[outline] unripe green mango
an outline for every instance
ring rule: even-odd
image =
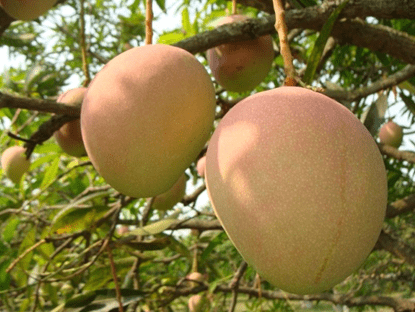
[[[206,56],[213,75],[219,84],[228,91],[240,92],[249,91],[253,89],[264,80],[271,68],[274,57],[273,43],[271,35],[267,35],[251,40],[234,42],[223,44],[208,50]],[[224,17],[217,22],[218,26],[229,23],[245,21],[248,17],[241,15],[233,15]]]
[[[14,183],[17,184],[19,183],[23,175],[29,170],[30,166],[30,160],[26,159],[25,148],[21,146],[14,146],[6,149],[3,153],[1,157],[1,165],[5,175]]]
[[[110,61],[95,77],[89,86],[81,110],[81,129],[86,151],[95,168],[110,185],[123,194],[134,197],[153,197],[163,193],[170,189],[201,151],[208,138],[213,127],[216,102],[214,88],[210,77],[203,66],[193,55],[183,49],[166,45],[157,44],[133,48],[120,54]]]
[[[80,120],[76,119],[65,124],[57,131],[54,133],[54,137],[58,144],[62,149],[63,151],[72,156],[81,157],[86,155],[86,151],[83,143],[80,125]],[[81,107],[84,96],[87,89],[82,87],[67,91],[58,97],[57,102],[63,103],[68,105]]]
[[[359,120],[345,107],[324,95],[300,87],[281,87],[276,89],[255,94],[241,101],[228,112],[219,124],[210,141],[206,158],[206,181],[208,194],[217,215],[228,235],[245,260],[256,269],[262,277],[279,288],[288,292],[300,294],[310,294],[328,290],[351,274],[362,264],[373,248],[378,238],[385,215],[387,202],[387,180],[383,159],[373,138]]]

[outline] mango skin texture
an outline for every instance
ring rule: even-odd
[[[274,55],[272,36],[266,35],[252,40],[228,43],[216,47],[208,50],[206,56],[213,75],[219,84],[228,91],[239,92],[243,92],[252,90],[265,79],[272,66]],[[218,26],[229,23],[245,21],[248,17],[241,15],[233,15],[222,18],[218,23]]]
[[[157,196],[154,200],[152,208],[161,211],[166,211],[172,208],[182,199],[185,194],[186,186],[186,176],[183,172],[178,181],[166,192]]]
[[[381,143],[397,148],[402,144],[403,136],[403,131],[401,127],[393,121],[389,121],[381,127],[379,134],[379,139]]]
[[[200,158],[197,163],[196,168],[199,175],[200,176],[204,178],[205,174],[206,158],[206,156],[204,156]]]
[[[223,118],[211,138],[206,157],[206,180],[208,193],[216,214],[231,240],[247,262],[255,268],[262,277],[282,290],[298,294],[310,294],[328,290],[351,274],[362,264],[373,248],[378,238],[385,215],[387,202],[387,186],[386,173],[382,157],[374,140],[366,129],[354,115],[339,103],[321,94],[298,87],[282,87],[255,94],[238,103]]]
[[[216,103],[214,87],[209,75],[203,66],[193,55],[182,49],[172,46],[156,44],[134,48],[124,52],[112,59],[94,78],[88,88],[81,110],[81,129],[86,151],[95,168],[110,185],[123,194],[134,197],[153,197],[163,193],[170,189],[184,171],[196,158],[204,146],[212,130]]]
[[[30,160],[26,160],[25,148],[21,146],[14,146],[9,148],[4,151],[1,157],[1,165],[5,175],[14,183],[17,184],[19,183],[24,173],[28,171],[30,167]]]
[[[209,311],[209,302],[205,295],[201,295],[197,294],[190,297],[188,303],[189,312],[202,312]]]
[[[83,143],[80,124],[80,120],[76,119],[63,125],[59,130],[54,133],[54,137],[58,144],[66,154],[77,157],[81,157],[86,155],[86,151]],[[57,102],[58,102],[73,106],[81,106],[87,88],[81,87],[82,88],[77,88],[67,91],[58,97]]]
[[[42,15],[52,8],[58,0],[0,0],[0,5],[8,15],[18,20],[22,20],[27,21],[35,19]]]

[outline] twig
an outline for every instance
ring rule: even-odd
[[[243,261],[237,271],[233,279],[229,285],[230,288],[234,290],[232,292],[233,294],[231,304],[229,308],[229,312],[233,312],[235,309],[237,302],[238,293],[239,283],[243,275],[247,268],[247,263],[244,261]]]
[[[80,42],[82,58],[82,67],[85,77],[85,81],[83,82],[83,86],[86,87],[89,85],[91,79],[90,76],[87,58],[87,52],[85,34],[85,22],[84,13],[85,15],[84,8],[84,0],[80,0]]]
[[[195,201],[202,192],[206,189],[206,185],[204,184],[203,184],[194,191],[195,192],[189,195],[185,195],[182,200],[181,202],[186,206]]]
[[[152,25],[153,16],[152,7],[152,0],[146,0],[146,33],[145,44],[147,45],[151,45],[152,43],[152,38],[153,34]]]
[[[122,299],[120,289],[118,282],[114,260],[113,258],[111,249],[109,245],[107,245],[107,249],[110,262],[111,269],[111,273],[112,273],[115,286],[117,300],[119,304],[119,312],[123,312],[124,311],[123,308]]]
[[[283,56],[285,75],[286,73],[285,85],[290,86],[294,86],[297,84],[295,78],[296,74],[295,69],[293,63],[293,58],[290,50],[289,43],[287,37],[288,29],[285,20],[285,11],[281,0],[273,0],[274,9],[275,13],[275,28],[278,33],[280,44],[280,51],[282,58]]]
[[[41,245],[47,242],[46,241],[44,238],[37,243],[27,249],[16,259],[12,262],[6,270],[6,273],[9,273],[24,257],[29,253]]]

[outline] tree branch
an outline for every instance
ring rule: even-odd
[[[408,79],[415,76],[415,65],[407,65],[406,67],[399,71],[391,75],[386,78],[382,78],[368,86],[364,87],[351,91],[346,91],[327,90],[323,93],[330,97],[338,100],[355,101],[359,100],[364,97],[377,92],[383,89],[391,88]]]
[[[336,22],[332,32],[332,36],[340,41],[341,44],[349,44],[367,48],[371,50],[388,54],[409,64],[415,64],[415,37],[411,36],[406,33],[385,26],[379,25],[368,24],[359,19],[349,20],[343,20],[341,19]],[[223,25],[213,30],[200,33],[192,37],[183,40],[173,45],[180,47],[194,54],[206,51],[206,50],[227,42],[233,42],[253,39],[268,34],[274,34],[276,29],[272,26],[276,23],[274,15],[261,18],[248,20],[243,22]],[[285,17],[288,29],[292,29],[297,28],[319,30],[323,26],[332,10],[328,12],[321,12],[307,9],[287,11]]]
[[[406,161],[410,163],[415,163],[415,154],[414,152],[406,151],[401,151],[391,146],[386,145],[379,143],[378,146],[382,154],[401,161]]]
[[[404,0],[396,0],[392,1],[386,0],[381,1],[379,0],[354,0],[344,8],[340,16],[352,18],[357,16],[362,17],[372,16],[373,17],[387,19],[395,19],[400,18],[415,19],[415,2]],[[272,0],[239,0],[239,3],[244,5],[253,7],[273,15],[273,7]],[[341,1],[335,0],[326,1],[321,5],[308,8],[306,10],[324,11],[333,10],[333,8],[340,4]]]
[[[391,253],[397,257],[403,260],[410,265],[415,266],[415,253],[412,247],[399,240],[394,238],[389,234],[382,230],[379,237],[377,242],[375,248],[379,249],[383,249]]]
[[[325,293],[309,295],[297,295],[279,291],[275,291],[261,290],[261,297],[269,299],[290,300],[328,301],[340,305],[347,305],[348,307],[357,306],[372,305],[387,306],[391,307],[396,311],[414,311],[415,307],[415,303],[409,300],[394,297],[378,296],[367,296],[353,297],[350,295],[344,295]],[[259,290],[257,289],[242,286],[237,290],[241,293],[256,297],[260,297]],[[232,293],[232,288],[228,286],[220,285],[214,289],[214,292]]]
[[[397,200],[394,202],[388,205],[386,213],[386,218],[391,218],[407,213],[413,212],[415,209],[415,194],[413,194],[401,199]]]
[[[53,113],[61,115],[65,115],[79,117],[80,113],[80,107],[75,107],[49,100],[36,99],[19,97],[6,94],[0,92],[0,108],[6,108],[4,107],[13,108],[19,108],[38,111],[43,112]]]

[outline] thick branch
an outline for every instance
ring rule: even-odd
[[[239,287],[238,292],[250,295],[250,296],[267,298],[267,299],[294,300],[327,301],[341,305],[347,305],[348,307],[370,305],[387,306],[391,307],[396,311],[414,311],[415,307],[415,303],[408,300],[394,297],[378,296],[370,296],[352,297],[349,295],[342,295],[326,293],[307,295],[298,295],[277,291],[273,291],[261,290],[261,295],[257,289],[246,287]],[[214,292],[232,293],[232,287],[220,285],[215,288]]]
[[[407,213],[413,212],[415,209],[415,194],[413,194],[399,200],[397,200],[389,205],[388,205],[386,213],[386,218],[391,218]]]
[[[388,0],[353,0],[346,6],[341,14],[342,17],[347,17],[351,18],[359,16],[360,17],[372,16],[377,18],[390,19],[402,18],[415,19],[415,2],[406,0],[396,0],[392,1]],[[248,6],[254,7],[262,11],[272,14],[273,10],[272,0],[239,0],[239,3]],[[318,7],[314,7],[308,8],[309,10],[322,11],[322,10],[326,11],[331,10],[341,2],[337,0],[332,0],[324,2],[324,4]]]
[[[371,50],[388,54],[405,62],[411,64],[415,64],[415,37],[409,35],[386,26],[369,24],[356,18],[355,20],[339,20],[335,25],[332,32],[332,36],[340,41],[341,44],[349,44],[367,48]],[[247,40],[268,34],[275,34],[275,29],[273,26],[275,22],[275,16],[268,16],[257,19],[250,19],[244,22],[223,25],[211,31],[207,31],[181,41],[174,45],[182,48],[194,54],[206,51],[206,50],[227,42],[233,42]],[[293,10],[286,12],[286,22],[289,29],[299,28],[306,29],[320,30],[326,21],[329,14],[305,9],[303,10]]]
[[[75,107],[49,100],[45,100],[29,98],[18,97],[6,94],[0,92],[0,108],[6,108],[4,107],[13,108],[19,108],[44,112],[55,113],[55,114],[72,116],[79,117],[80,113],[80,107]]]
[[[407,263],[415,267],[415,254],[414,249],[410,246],[399,240],[394,238],[390,235],[383,231],[382,231],[374,248],[383,249],[391,253],[397,257],[404,260]]]
[[[386,145],[382,144],[378,144],[378,146],[382,154],[401,161],[406,161],[410,163],[415,163],[415,153],[408,151],[401,151],[391,146]]]
[[[326,301],[331,302],[337,305],[345,305],[349,307],[370,305],[375,306],[387,306],[392,308],[396,311],[403,312],[415,311],[415,303],[408,299],[403,299],[398,297],[376,296],[363,296],[355,297],[351,294],[339,294],[323,293],[308,295],[299,295],[288,293],[281,291],[274,291],[258,289],[244,286],[239,286],[238,293],[246,294],[253,297],[260,298],[260,297],[273,300],[297,300],[301,301],[305,300],[314,301]],[[195,294],[208,289],[208,285],[199,285],[192,288],[188,288],[166,287],[165,294],[170,293],[170,298],[164,301],[163,304],[164,306],[180,296],[187,296],[191,294]],[[226,285],[218,285],[213,290],[214,293],[231,293],[235,290],[231,287]]]
[[[327,90],[323,93],[328,96],[340,100],[352,101],[356,101],[371,94],[373,94],[383,89],[386,89],[395,86],[404,81],[410,78],[415,76],[415,65],[407,65],[406,67],[399,71],[391,75],[386,78],[382,78],[368,86],[364,87],[351,91],[345,91]]]

